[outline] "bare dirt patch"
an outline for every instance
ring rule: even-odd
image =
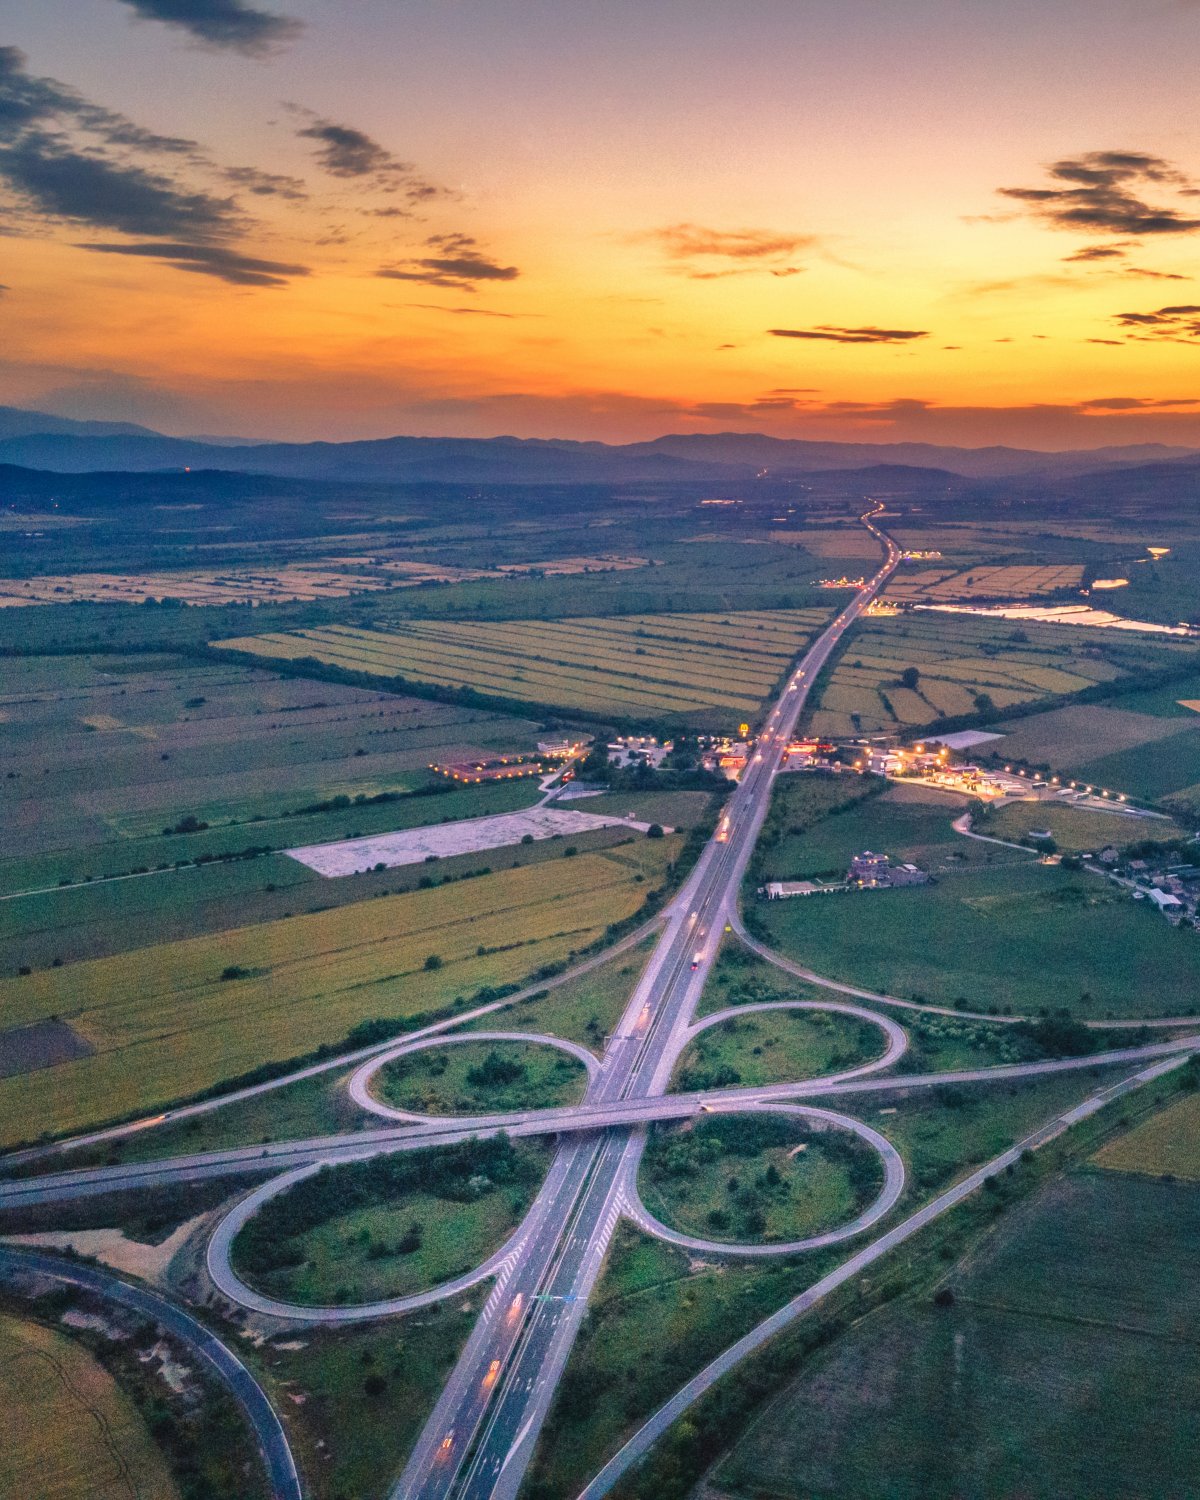
[[[46,1020],[29,1025],[0,1031],[0,1078],[12,1077],[53,1067],[94,1053],[95,1048],[66,1023],[58,1020]]]

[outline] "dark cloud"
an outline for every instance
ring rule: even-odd
[[[1130,337],[1140,340],[1166,341],[1192,343],[1200,339],[1200,305],[1178,304],[1165,306],[1148,313],[1129,312],[1115,315],[1114,321],[1129,332]]]
[[[242,0],[121,0],[141,18],[157,21],[184,31],[205,45],[260,56],[296,38],[303,28],[299,21],[247,4]]]
[[[55,79],[32,76],[26,69],[24,55],[14,47],[0,47],[0,178],[15,194],[18,207],[37,214],[142,235],[206,237],[232,231],[239,220],[233,200],[189,189],[165,172],[164,165],[203,160],[195,141],[149,133],[123,116],[95,105]]]
[[[1052,163],[1047,169],[1052,186],[1039,188],[1003,188],[998,190],[1004,197],[1024,205],[1027,212],[1049,226],[1070,231],[1139,236],[1190,233],[1200,229],[1200,219],[1168,203],[1150,204],[1143,195],[1149,190],[1160,196],[1164,191],[1191,198],[1197,192],[1190,180],[1170,162],[1151,154],[1127,151],[1096,151]]]
[[[1095,344],[1116,347],[1120,347],[1125,342],[1122,340],[1117,340],[1093,337],[1084,341],[1090,344]]]
[[[123,116],[96,105],[54,79],[31,76],[18,49],[0,47],[0,185],[8,189],[7,221],[26,229],[56,222],[127,234],[136,244],[91,243],[81,247],[100,253],[152,258],[175,268],[247,287],[279,287],[290,277],[308,274],[307,267],[259,258],[229,244],[254,227],[233,196],[198,185],[198,177],[234,186],[256,197],[306,198],[304,186],[298,179],[249,167],[220,167],[193,141],[150,133]]]
[[[1110,397],[1085,400],[1079,404],[1081,411],[1121,411],[1152,410],[1185,406],[1192,406],[1200,404],[1200,397],[1174,398],[1164,398],[1160,399],[1125,397]]]
[[[316,160],[331,175],[346,178],[365,177],[412,170],[407,164],[401,162],[376,141],[358,129],[326,120],[319,119],[297,131],[298,137],[317,142]]]
[[[15,46],[0,46],[0,141],[12,141],[29,129],[54,127],[84,131],[104,145],[172,156],[195,156],[199,149],[196,142],[185,138],[164,136],[144,129],[120,113],[99,107],[56,79],[31,75],[26,69],[27,57]]]
[[[431,236],[425,243],[425,248],[440,252],[431,256],[418,257],[380,268],[375,275],[385,279],[416,282],[426,285],[472,291],[482,282],[507,282],[517,279],[520,273],[517,267],[501,265],[484,252],[473,237],[457,233]]]
[[[25,206],[47,216],[137,235],[216,237],[233,231],[241,222],[234,200],[180,187],[174,180],[136,163],[116,161],[72,148],[58,137],[31,130],[11,145],[0,145],[0,178],[7,182]]]
[[[838,342],[846,344],[889,344],[904,343],[929,336],[927,331],[887,329],[870,326],[850,328],[819,324],[816,328],[803,330],[779,328],[769,329],[768,333],[775,337]]]
[[[299,106],[290,105],[291,112],[307,122],[296,130],[297,137],[315,143],[314,156],[321,168],[331,176],[348,182],[352,181],[389,193],[401,193],[410,205],[449,195],[441,188],[421,177],[414,165],[399,158],[370,136],[355,127],[322,118]],[[397,215],[407,210],[395,210]]]
[[[804,268],[790,263],[796,252],[812,248],[818,243],[817,236],[756,228],[719,230],[688,222],[680,222],[649,231],[635,237],[636,241],[653,243],[662,250],[672,271],[696,280],[710,280],[753,273],[784,277],[800,274]]]
[[[300,179],[288,175],[265,172],[255,167],[224,167],[221,176],[230,183],[260,197],[272,196],[291,201],[305,201],[309,197],[304,184]]]
[[[272,261],[250,256],[225,246],[181,243],[140,243],[134,244],[82,243],[77,248],[103,254],[154,259],[177,269],[216,278],[233,285],[272,288],[284,286],[290,278],[308,276],[310,269],[302,265]]]

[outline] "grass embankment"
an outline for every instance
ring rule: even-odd
[[[508,1112],[572,1104],[581,1099],[587,1082],[587,1070],[578,1059],[548,1046],[500,1041],[480,1042],[419,1051],[387,1063],[372,1080],[372,1093],[383,1102],[399,1109],[434,1115]]]
[[[417,1293],[471,1270],[497,1248],[520,1221],[550,1161],[550,1147],[495,1138],[422,1152],[402,1153],[322,1170],[266,1202],[233,1240],[233,1265],[253,1287],[282,1300],[310,1305],[353,1304]]]
[[[598,1056],[603,1056],[606,1037],[615,1030],[641,974],[658,941],[656,934],[636,946],[580,976],[560,984],[510,1008],[467,1024],[463,1031],[497,1028],[550,1034],[585,1045]]]
[[[641,1169],[640,1185],[646,1207],[668,1225],[692,1236],[736,1243],[776,1243],[809,1237],[852,1219],[865,1208],[882,1184],[882,1169],[878,1156],[858,1139],[842,1132],[813,1130],[796,1117],[752,1114],[703,1118],[692,1126],[654,1129]]]
[[[261,1065],[337,1043],[358,1023],[378,1017],[402,1018],[447,1007],[482,988],[518,982],[545,965],[560,963],[638,911],[648,891],[658,887],[680,840],[644,840],[609,851],[486,876],[468,883],[380,899],[313,915],[145,949],[123,956],[0,982],[0,1009],[10,1027],[58,1016],[96,1049],[95,1055],[0,1082],[0,1144],[33,1138],[43,1131],[68,1131],[182,1098]]]
[[[306,1330],[303,1338],[284,1336],[259,1348],[238,1349],[267,1387],[280,1414],[309,1492],[317,1500],[344,1500],[351,1496],[378,1496],[388,1493],[458,1356],[489,1290],[485,1284],[449,1305],[429,1307],[404,1317],[342,1329],[318,1328]]]

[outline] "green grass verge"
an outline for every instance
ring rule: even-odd
[[[708,1116],[692,1125],[654,1129],[643,1160],[638,1182],[647,1208],[669,1226],[696,1237],[739,1243],[775,1243],[807,1238],[852,1219],[867,1206],[883,1182],[879,1157],[862,1142],[844,1132],[814,1131],[798,1118],[760,1114]]]
[[[549,1164],[551,1147],[496,1138],[421,1152],[397,1154],[322,1170],[265,1203],[233,1240],[233,1265],[248,1282],[267,1295],[308,1305],[354,1304],[417,1293],[471,1270],[497,1248],[520,1221]]]
[[[481,1041],[419,1051],[385,1064],[372,1081],[373,1095],[395,1108],[434,1115],[510,1112],[578,1103],[587,1085],[587,1071],[577,1058],[545,1045]]]

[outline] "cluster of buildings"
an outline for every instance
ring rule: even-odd
[[[1200,867],[1189,863],[1140,858],[1124,859],[1115,846],[1108,846],[1094,855],[1084,855],[1085,860],[1103,869],[1115,883],[1130,891],[1134,899],[1149,901],[1173,926],[1188,926],[1200,931]]]
[[[729,779],[738,780],[744,770],[751,753],[751,745],[748,739],[734,739],[730,737],[715,736],[700,738],[701,754],[700,762],[703,769],[709,772],[724,775]]]
[[[429,770],[456,782],[471,784],[542,776],[554,771],[564,763],[575,759],[587,750],[587,742],[564,739],[537,742],[537,755],[521,753],[476,760],[464,760],[430,763]]]
[[[891,864],[889,856],[867,850],[852,858],[846,879],[848,887],[860,889],[884,889],[929,884],[930,876],[912,863]]]
[[[930,884],[931,877],[912,863],[893,864],[887,855],[867,850],[853,857],[844,880],[840,882],[826,882],[810,880],[769,882],[760,889],[759,896],[771,900],[857,890],[878,890]]]
[[[624,736],[606,745],[608,763],[619,768],[658,767],[675,748],[672,740],[660,741],[654,736]]]
[[[542,762],[527,756],[518,755],[487,760],[430,763],[429,769],[456,782],[473,784],[512,779],[518,779],[544,775],[546,770]]]

